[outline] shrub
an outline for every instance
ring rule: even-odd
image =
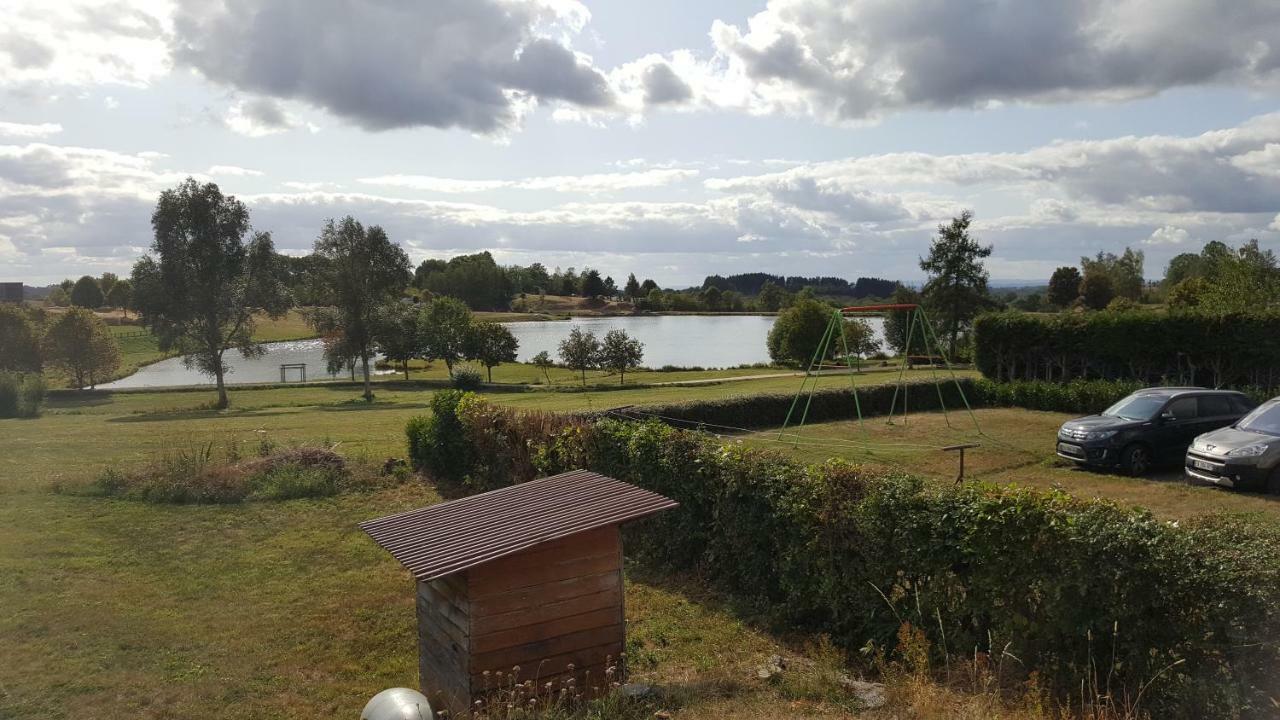
[[[1062,696],[1104,675],[1115,698],[1141,699],[1152,716],[1174,718],[1267,716],[1279,687],[1273,670],[1280,658],[1280,528],[1240,517],[1212,517],[1182,527],[1158,520],[1145,511],[1053,492],[982,486],[952,488],[837,461],[806,468],[774,452],[716,443],[707,436],[660,425],[607,419],[560,421],[494,408],[471,396],[454,405],[464,444],[456,461],[463,475],[482,474],[485,488],[582,466],[673,497],[681,506],[628,529],[628,550],[648,564],[702,572],[711,582],[791,626],[828,634],[848,650],[871,642],[891,647],[904,621],[923,629],[936,653],[1010,653]]]
[[[343,458],[327,448],[307,447],[293,448],[245,460],[238,459],[238,448],[229,448],[226,461],[216,460],[212,442],[173,450],[143,468],[128,472],[112,467],[105,469],[87,488],[88,494],[164,503],[226,504],[250,500],[281,500],[308,497],[325,497],[369,484],[363,476],[352,472]]]
[[[46,388],[43,378],[39,374],[29,373],[0,372],[0,418],[29,418],[38,416],[43,402]]]
[[[471,368],[464,367],[455,371],[452,378],[452,383],[453,387],[459,390],[472,391],[479,389],[483,383],[483,377],[480,372]]]
[[[438,481],[447,482],[461,482],[471,464],[469,450],[457,412],[459,403],[469,394],[460,390],[437,391],[430,400],[431,415],[413,417],[406,428],[410,461],[415,469],[426,472]]]

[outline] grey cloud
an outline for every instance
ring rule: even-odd
[[[908,218],[910,214],[899,198],[858,190],[845,189],[832,182],[819,182],[811,177],[794,177],[770,185],[768,190],[779,201],[803,209],[829,213],[847,222],[880,223]]]
[[[242,114],[249,119],[265,127],[275,129],[289,129],[292,125],[291,121],[279,103],[267,98],[260,98],[244,103],[241,109]]]
[[[653,63],[643,73],[644,97],[646,105],[678,104],[690,100],[693,94],[691,87],[673,71],[670,65],[664,62]]]
[[[602,74],[557,42],[535,35],[533,28],[556,22],[544,5],[480,0],[389,1],[369,4],[355,0],[273,0],[263,3],[246,0],[183,0],[175,13],[172,47],[175,59],[197,69],[210,80],[257,94],[312,103],[367,129],[378,130],[410,126],[459,127],[478,132],[495,132],[511,127],[519,119],[519,94],[538,100],[559,100],[594,109],[612,102],[608,86]]]
[[[1271,0],[1233,0],[1229,3],[1194,0],[1039,0],[1035,2],[988,2],[984,0],[774,0],[743,29],[718,22],[713,31],[718,53],[758,85],[751,89],[756,104],[797,112],[811,112],[831,120],[856,120],[896,109],[973,107],[996,101],[1104,100],[1150,95],[1169,88],[1208,84],[1262,85],[1280,82],[1280,5]]]
[[[46,68],[52,63],[54,56],[54,51],[46,45],[32,38],[14,33],[10,33],[3,38],[3,49],[11,58],[14,66],[21,69]]]

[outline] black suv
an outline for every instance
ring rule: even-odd
[[[1155,465],[1182,461],[1189,445],[1199,435],[1233,424],[1252,409],[1255,405],[1240,392],[1182,387],[1162,387],[1141,390],[1130,395],[1101,413],[1068,421],[1061,426],[1057,438],[1057,455],[1078,464],[1099,467],[1117,467],[1132,475],[1143,475]]]

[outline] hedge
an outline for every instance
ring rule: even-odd
[[[1218,515],[1179,526],[1156,519],[1146,511],[1054,492],[984,486],[949,488],[838,461],[804,467],[771,451],[754,450],[662,424],[523,413],[487,403],[475,396],[450,394],[434,405],[444,424],[410,423],[411,448],[437,441],[428,428],[456,427],[464,454],[449,458],[413,451],[439,483],[477,491],[580,467],[607,474],[674,498],[681,506],[628,529],[628,553],[651,566],[698,571],[711,583],[797,629],[826,633],[851,650],[871,642],[890,648],[903,622],[925,632],[938,656],[1009,653],[1063,698],[1079,692],[1083,683],[1108,684],[1115,699],[1134,701],[1141,691],[1143,710],[1161,718],[1268,717],[1280,688],[1280,529],[1271,523]]]
[[[1191,312],[1134,311],[1042,314],[1006,312],[981,315],[974,323],[975,365],[986,377],[997,380],[1039,380],[1062,381],[1084,378],[1121,379],[1146,384],[1206,385],[1216,387],[1254,387],[1270,390],[1280,385],[1280,312],[1214,315]]]
[[[1143,386],[1133,381],[1078,380],[1066,383],[1039,381],[997,382],[985,379],[962,378],[955,382],[948,380],[938,384],[916,381],[905,383],[897,398],[896,412],[901,412],[905,395],[908,412],[935,411],[941,408],[939,397],[949,412],[965,412],[964,398],[971,407],[1019,407],[1027,409],[1086,414],[1097,413]],[[755,394],[642,407],[621,411],[627,415],[659,419],[681,426],[704,424],[711,427],[755,429],[780,426],[796,398],[795,394]],[[816,390],[810,402],[806,422],[821,422],[857,418],[853,389],[848,388]],[[886,416],[894,402],[895,385],[860,386],[856,391],[863,417]],[[607,413],[585,413],[579,416],[590,420],[611,416]],[[792,422],[797,423],[807,397],[803,395]]]

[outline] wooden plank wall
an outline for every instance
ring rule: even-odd
[[[619,528],[615,524],[544,544],[467,571],[471,627],[471,657],[469,670],[472,690],[477,694],[494,689],[496,672],[510,673],[515,666],[520,666],[519,680],[559,683],[569,676],[568,665],[574,665],[572,673],[581,689],[607,686],[606,667],[619,666],[624,643],[622,556]]]
[[[470,706],[469,662],[471,649],[470,630],[470,604],[467,592],[467,573],[463,572],[429,582],[417,582],[417,611],[419,642],[419,668],[421,689],[435,707],[446,707],[456,714],[466,712]]]

